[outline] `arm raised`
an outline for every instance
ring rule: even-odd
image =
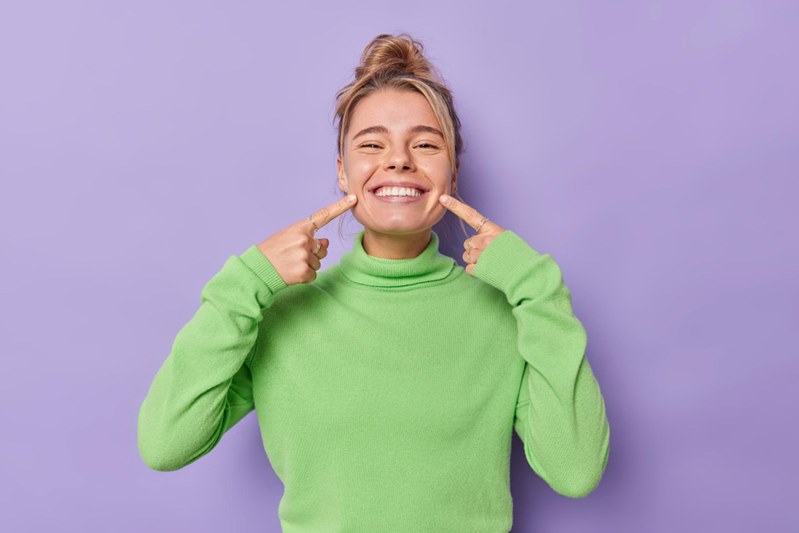
[[[550,255],[539,253],[513,232],[506,230],[496,237],[483,251],[474,268],[474,275],[504,292],[517,322],[518,337],[517,341],[518,351],[525,363],[515,414],[514,428],[524,444],[525,456],[532,469],[557,493],[573,498],[581,498],[593,491],[601,480],[608,459],[610,430],[600,389],[585,354],[588,334],[572,310],[570,291],[564,283],[560,268]]]

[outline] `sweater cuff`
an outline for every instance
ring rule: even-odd
[[[481,252],[473,269],[473,275],[505,293],[514,279],[517,269],[528,267],[531,262],[543,255],[533,248],[524,240],[511,230],[505,230],[492,240],[486,248]]]
[[[246,251],[239,255],[242,262],[248,267],[269,287],[273,294],[288,286],[265,255],[258,249],[256,245],[251,245]]]

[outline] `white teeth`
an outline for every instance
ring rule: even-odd
[[[421,196],[421,191],[412,188],[400,187],[381,187],[374,193],[378,196]]]

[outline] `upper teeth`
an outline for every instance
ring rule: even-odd
[[[400,187],[381,187],[374,193],[378,196],[419,196],[422,194],[420,190],[412,188]]]

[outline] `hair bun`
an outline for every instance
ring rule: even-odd
[[[425,79],[435,79],[435,71],[431,63],[425,58],[423,45],[406,33],[401,33],[397,35],[380,34],[371,41],[364,50],[361,57],[361,63],[355,70],[355,77],[358,81],[366,77],[372,78],[400,74],[409,74]]]
[[[345,140],[354,111],[362,99],[377,91],[386,90],[410,91],[421,94],[428,102],[440,126],[450,161],[456,173],[460,155],[463,150],[463,141],[460,131],[460,121],[456,112],[452,94],[439,70],[425,57],[423,45],[407,33],[394,34],[378,34],[363,50],[359,66],[355,67],[355,78],[336,93],[335,120],[338,131],[338,152],[340,156],[345,153]]]

